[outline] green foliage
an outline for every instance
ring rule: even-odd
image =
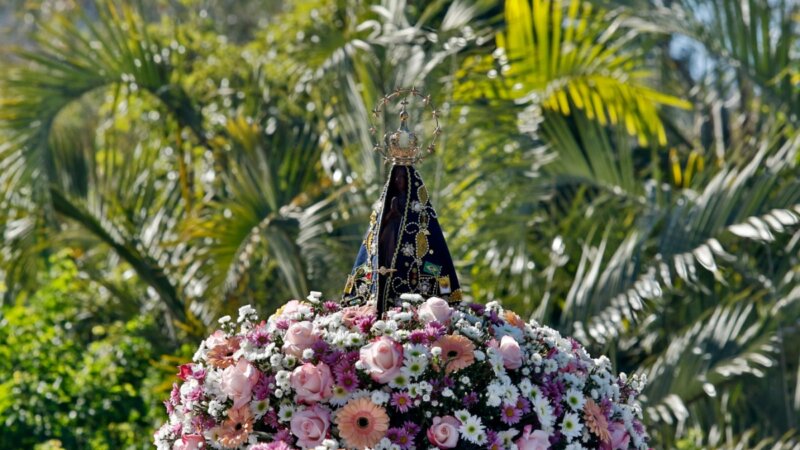
[[[14,304],[5,306],[1,312],[0,338],[5,343],[0,349],[0,373],[8,374],[0,385],[0,421],[3,425],[0,448],[32,448],[35,444],[54,449],[55,443],[45,444],[48,440],[57,441],[64,448],[145,448],[141,436],[149,432],[148,409],[142,394],[142,382],[149,369],[148,359],[155,350],[148,341],[147,334],[153,331],[153,321],[145,316],[113,320],[100,320],[98,314],[88,315],[83,302],[101,303],[108,295],[95,283],[81,277],[74,263],[62,253],[51,259],[49,268],[39,274],[40,289],[27,298],[19,298]]]

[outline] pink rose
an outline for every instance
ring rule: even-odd
[[[531,434],[532,426],[527,424],[524,429],[522,437],[515,442],[518,447],[518,450],[548,450],[550,447],[549,436],[545,431],[537,430],[532,433]]]
[[[317,365],[310,363],[306,363],[296,368],[292,373],[290,377],[291,388],[296,392],[298,401],[308,403],[312,403],[321,401],[330,398],[332,394],[333,378],[330,370],[327,364],[321,362]]]
[[[296,314],[302,310],[307,308],[307,304],[298,300],[289,300],[280,310],[280,317],[291,319],[294,319]]]
[[[434,417],[432,426],[427,431],[427,437],[431,443],[440,449],[444,449],[455,448],[458,440],[460,421],[456,418],[452,416],[445,416],[443,417]]]
[[[403,350],[400,344],[387,337],[383,336],[363,347],[360,351],[360,360],[366,370],[374,380],[380,383],[387,383],[401,370],[403,358]]]
[[[523,357],[521,348],[515,339],[510,336],[504,336],[498,345],[497,341],[493,339],[489,342],[489,346],[498,350],[503,357],[504,367],[508,369],[517,369],[521,367],[523,363]]]
[[[305,349],[311,348],[318,339],[318,337],[314,331],[313,324],[308,321],[302,321],[291,324],[284,337],[283,351],[298,358],[302,357],[302,354]]]
[[[199,450],[205,447],[205,440],[203,436],[198,434],[190,434],[188,435],[183,435],[181,439],[175,442],[173,446],[173,450]]]
[[[355,306],[347,307],[342,310],[342,322],[349,327],[353,326],[359,318],[375,317],[376,313],[376,307],[369,305],[364,305],[362,306]]]
[[[262,443],[251,445],[247,450],[295,450],[291,446],[284,441],[277,441],[270,443]]]
[[[185,364],[178,366],[179,370],[177,377],[185,382],[191,375],[192,377],[193,373],[192,364]]]
[[[227,395],[234,400],[233,408],[239,408],[251,400],[252,389],[258,381],[261,373],[252,365],[244,359],[240,359],[236,365],[231,365],[224,369],[222,373],[220,386],[222,391]]]
[[[210,350],[218,346],[218,345],[227,344],[228,340],[225,334],[222,330],[217,330],[210,336],[205,340],[206,348]]]
[[[447,323],[452,315],[453,310],[444,299],[436,297],[430,298],[418,308],[418,316],[421,321],[427,323],[432,321],[436,321],[443,324]]]
[[[291,446],[284,441],[277,441],[270,443],[262,443],[251,445],[247,450],[295,450]]]
[[[321,444],[324,439],[326,438],[330,422],[330,412],[326,409],[317,404],[296,413],[292,416],[290,424],[291,431],[298,439],[297,444],[303,448],[313,448]]]

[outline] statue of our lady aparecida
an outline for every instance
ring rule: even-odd
[[[291,300],[264,321],[250,305],[241,307],[236,322],[227,318],[199,347],[191,362],[179,366],[178,379],[165,405],[170,419],[153,435],[158,450],[197,450],[209,448],[230,450],[363,449],[377,450],[440,449],[479,450],[536,450],[549,449],[644,450],[649,448],[640,405],[635,400],[644,383],[637,376],[617,377],[608,358],[592,358],[578,342],[507,310],[498,302],[480,304],[462,300],[459,282],[428,191],[414,165],[431,152],[439,130],[435,109],[416,89],[399,89],[383,98],[381,106],[400,98],[400,128],[385,135],[384,142],[376,147],[392,167],[340,302],[322,299],[320,292],[312,292],[306,300]],[[407,98],[421,98],[433,112],[435,126],[431,143],[422,150],[408,123]]]
[[[423,96],[414,88],[396,90],[382,99],[381,106],[386,105],[392,98],[402,96],[419,96],[426,106],[430,106],[436,125],[431,143],[423,150],[420,146],[418,137],[409,128],[409,114],[406,109],[407,97],[402,100],[399,115],[400,124],[398,130],[384,134],[384,143],[375,146],[375,150],[380,152],[391,166],[390,173],[376,208],[372,213],[370,223],[352,271],[346,282],[343,299],[346,304],[375,303],[380,313],[395,305],[401,294],[410,293],[430,297],[434,296],[453,301],[460,301],[462,297],[460,286],[449,251],[426,187],[414,165],[433,151],[435,137],[441,132],[437,118],[438,113],[430,104],[430,96]],[[380,105],[374,112],[380,112]]]

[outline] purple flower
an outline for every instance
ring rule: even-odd
[[[500,418],[502,422],[508,425],[513,425],[519,422],[522,416],[522,411],[518,408],[516,404],[509,404],[507,403],[502,406],[501,410],[501,414]]]
[[[265,376],[267,375],[262,375],[256,384],[253,388],[252,393],[256,400],[262,400],[267,398],[271,394],[272,390],[269,385],[274,385],[275,381],[275,376],[273,375]]]
[[[424,331],[420,330],[413,330],[409,335],[409,341],[414,344],[422,344],[428,342],[428,336]]]
[[[478,403],[478,397],[477,393],[473,391],[468,394],[463,398],[462,402],[466,408],[474,405]]]
[[[252,344],[257,347],[263,347],[267,345],[271,340],[271,335],[267,331],[265,326],[259,325],[246,335],[246,339]]]
[[[278,428],[280,425],[278,420],[278,416],[277,411],[271,409],[266,412],[263,418],[264,423],[273,428]]]
[[[447,328],[443,325],[437,322],[431,322],[425,325],[424,331],[426,335],[429,342],[433,342],[437,340],[441,337],[447,332]]]
[[[521,411],[523,415],[531,412],[531,403],[526,399],[522,397],[519,397],[517,402],[516,404],[518,409]]]
[[[344,388],[346,392],[351,392],[355,390],[359,387],[359,381],[356,375],[353,371],[347,370],[349,371],[343,371],[336,376],[337,380],[337,384]]]
[[[489,450],[502,450],[505,448],[503,441],[500,437],[495,431],[491,430],[486,430],[488,446],[486,448]]]
[[[412,438],[419,434],[421,430],[420,426],[412,422],[408,421],[407,421],[403,423],[403,428],[408,434]]]
[[[478,315],[483,315],[485,311],[485,307],[483,305],[475,303],[472,303],[468,306]]]
[[[386,436],[391,442],[399,446],[404,449],[408,449],[413,445],[413,441],[412,436],[409,435],[408,431],[402,428],[389,428],[387,431]]]
[[[280,441],[289,442],[292,437],[290,430],[287,428],[283,428],[274,434],[273,439],[276,441]]]
[[[393,406],[400,412],[403,413],[407,412],[412,404],[412,400],[408,393],[404,392],[397,392],[392,395],[391,404]]]
[[[369,315],[364,315],[366,316],[361,316],[355,319],[354,323],[359,330],[360,331],[365,334],[368,334],[375,320],[375,316]]]
[[[173,383],[173,387],[170,396],[170,402],[174,405],[178,405],[180,402],[180,389],[177,383]]]
[[[341,307],[340,306],[339,304],[333,301],[327,301],[323,303],[323,308],[324,308],[326,312],[334,312],[339,311]]]

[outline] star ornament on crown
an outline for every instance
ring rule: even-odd
[[[171,395],[165,403],[169,419],[153,436],[159,450],[233,449],[237,450],[348,449],[404,450],[428,449],[513,450],[648,449],[648,439],[637,397],[645,382],[643,377],[614,374],[608,357],[592,358],[578,342],[532,320],[526,321],[497,302],[481,303],[465,300],[427,189],[413,165],[422,159],[416,136],[408,130],[407,101],[402,98],[399,130],[385,134],[385,158],[393,165],[340,298],[326,298],[314,291],[305,300],[291,300],[265,320],[251,306],[240,307],[238,320],[222,317],[219,328],[200,344],[191,361],[180,366]],[[383,107],[396,96],[422,96],[413,89],[397,90],[383,99]]]
[[[401,107],[399,113],[400,124],[397,130],[385,133],[383,143],[374,145],[373,150],[381,154],[387,162],[398,165],[412,165],[421,161],[429,155],[435,152],[436,139],[442,132],[438,119],[440,113],[432,104],[430,95],[424,95],[415,87],[410,88],[397,88],[391,93],[384,96],[372,111],[373,118],[378,118],[384,112],[384,108],[398,99],[403,98],[400,102]],[[424,151],[420,146],[418,136],[410,129],[408,124],[410,116],[406,106],[410,104],[409,97],[420,100],[429,111],[434,123],[434,127],[430,141],[425,147]],[[372,136],[378,132],[373,125],[370,129]]]

